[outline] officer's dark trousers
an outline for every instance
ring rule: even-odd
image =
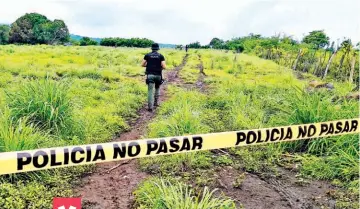
[[[149,109],[153,109],[154,107],[154,101],[157,105],[160,94],[160,88],[161,80],[161,76],[159,75],[148,74],[148,107]],[[155,88],[155,93],[154,91]]]

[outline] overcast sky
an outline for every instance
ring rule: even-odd
[[[0,23],[11,23],[25,13],[36,12],[43,14],[50,19],[60,19],[64,20],[72,34],[94,37],[146,37],[161,43],[185,44],[190,42],[199,41],[203,44],[208,44],[213,37],[218,37],[224,39],[246,35],[250,33],[258,33],[266,36],[270,36],[276,33],[285,33],[300,39],[311,30],[324,29],[327,34],[334,40],[350,37],[355,42],[360,42],[360,0],[262,0],[153,0],[0,0]]]

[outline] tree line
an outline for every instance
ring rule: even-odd
[[[97,45],[115,47],[129,47],[146,48],[150,47],[154,41],[144,38],[128,38],[130,39],[122,38],[104,38],[99,42],[95,41],[88,37],[82,37],[79,41],[73,40],[71,40],[72,45],[88,46],[93,45]]]
[[[124,38],[105,38],[100,41],[100,43],[88,37],[83,37],[78,41],[70,38],[69,30],[66,24],[62,20],[58,20],[50,21],[46,16],[36,13],[27,13],[19,18],[13,23],[10,25],[0,25],[0,45],[7,44],[63,44],[67,43],[72,45],[87,46],[92,45],[96,45],[120,47],[137,47],[141,48],[150,47],[154,41],[144,38],[132,38],[128,39]]]
[[[124,38],[105,38],[101,40],[100,45],[104,46],[121,47],[131,47],[146,48],[150,47],[154,42],[154,41],[144,38],[132,38],[128,39]]]

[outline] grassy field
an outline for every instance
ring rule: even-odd
[[[0,152],[49,147],[110,141],[113,136],[131,128],[127,123],[143,105],[146,98],[143,71],[139,64],[147,50],[142,49],[90,47],[32,46],[10,46],[0,46]],[[180,73],[183,85],[170,85],[168,89],[170,97],[159,109],[155,118],[147,127],[147,137],[159,137],[247,129],[316,122],[359,117],[359,103],[355,101],[332,101],[333,97],[346,95],[354,86],[349,83],[334,82],[335,91],[322,90],[310,92],[305,91],[309,80],[315,79],[312,75],[304,74],[304,80],[299,80],[290,69],[278,65],[271,61],[263,60],[254,56],[209,50],[190,51],[186,64]],[[190,208],[194,209],[207,208],[236,208],[234,200],[213,190],[215,180],[212,175],[217,167],[230,166],[242,171],[257,173],[276,173],[276,167],[297,163],[301,165],[298,173],[301,177],[326,180],[346,190],[337,203],[340,208],[358,208],[357,199],[357,191],[359,186],[358,163],[358,135],[347,135],[328,139],[310,140],[247,148],[234,148],[225,151],[230,155],[215,155],[210,151],[143,159],[139,161],[141,169],[150,173],[153,177],[141,183],[135,193],[137,208]],[[71,185],[78,180],[81,175],[89,170],[92,166],[78,167],[4,176],[0,178],[0,208],[48,208],[54,196],[72,196]],[[179,65],[185,55],[183,51],[161,50],[167,59],[168,69]],[[199,70],[202,66],[206,75],[201,82],[199,76]],[[283,159],[282,154],[295,156],[290,159]],[[204,91],[200,91],[196,84],[200,81]]]
[[[293,124],[298,124],[359,117],[359,104],[356,100],[332,102],[333,97],[346,95],[354,86],[348,83],[334,83],[335,91],[322,90],[308,93],[305,89],[313,76],[304,74],[305,80],[298,80],[291,70],[280,66],[271,61],[262,60],[256,57],[243,54],[238,55],[216,51],[200,50],[191,53],[188,59],[188,63],[179,74],[185,84],[197,84],[199,73],[199,65],[202,64],[206,75],[204,82],[207,89],[206,93],[200,92],[196,87],[185,90],[181,88],[171,88],[173,97],[162,106],[156,119],[149,124],[148,137],[158,137],[259,128]],[[138,203],[146,208],[179,208],[180,203],[173,202],[173,198],[169,198],[153,187],[169,188],[170,191],[182,189],[183,185],[169,183],[169,177],[173,182],[180,181],[186,183],[188,188],[194,188],[198,195],[207,194],[203,189],[214,187],[217,179],[213,177],[218,167],[231,166],[239,170],[264,175],[271,173],[276,173],[276,167],[280,166],[285,167],[300,164],[298,172],[299,178],[312,178],[330,181],[341,188],[346,188],[346,192],[338,195],[337,208],[358,208],[358,197],[357,193],[359,184],[358,171],[358,135],[349,135],[311,141],[307,140],[295,142],[245,148],[235,148],[227,150],[230,156],[226,154],[216,155],[208,151],[144,159],[140,160],[142,169],[157,176],[140,186],[136,194]],[[222,203],[227,198],[218,200],[219,205],[215,207],[208,206],[203,208],[236,208],[231,202]],[[188,197],[180,200],[182,204],[186,204]],[[163,186],[164,177],[168,181],[167,186]],[[294,158],[284,158],[283,154],[290,155]],[[157,207],[158,202],[162,202],[165,206]],[[201,202],[206,200],[194,195]],[[192,203],[192,208],[201,208]]]
[[[147,50],[131,48],[82,47],[40,46],[10,46],[0,46],[0,152],[33,149],[41,147],[51,147],[78,144],[85,144],[109,141],[113,136],[130,128],[126,122],[137,116],[136,113],[143,105],[146,99],[146,92],[147,88],[144,82],[144,69],[138,66]],[[48,208],[54,196],[71,196],[71,183],[91,167],[78,167],[76,168],[61,169],[0,177],[0,208]],[[167,58],[169,69],[181,63],[184,53],[179,51],[161,50]]]

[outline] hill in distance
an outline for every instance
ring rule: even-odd
[[[70,34],[70,38],[76,40],[76,41],[80,41],[80,39],[81,39],[86,36],[74,35],[76,34]],[[99,44],[101,40],[101,38],[97,38],[89,37],[89,38],[98,42]]]
[[[159,43],[160,48],[174,48],[177,46],[174,44],[165,44]]]

